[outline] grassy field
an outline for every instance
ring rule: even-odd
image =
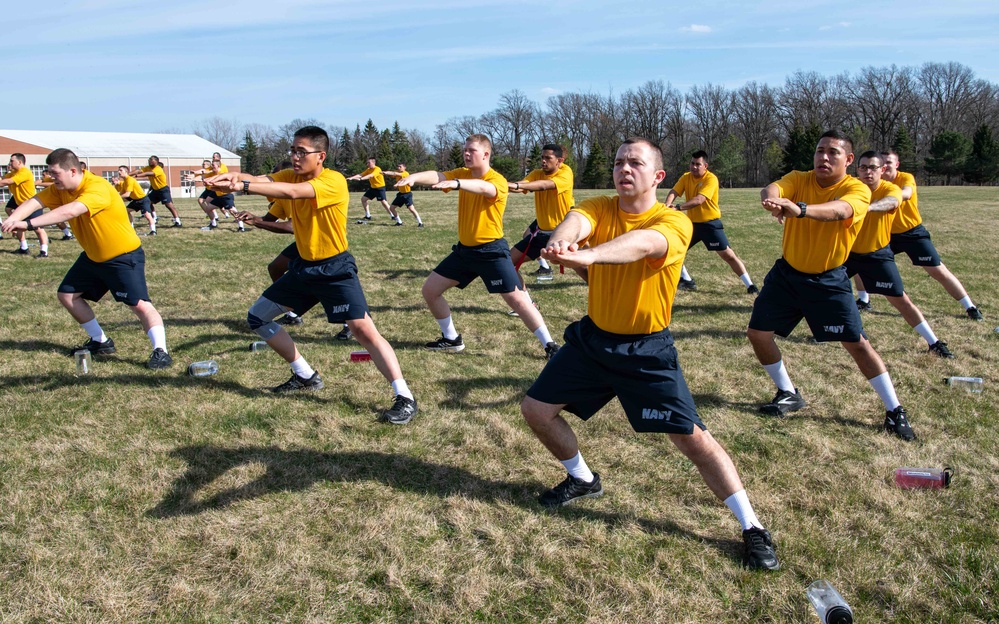
[[[95,364],[92,376],[78,376],[64,349],[87,338],[55,300],[55,289],[80,249],[75,242],[53,242],[49,260],[13,256],[11,240],[0,241],[0,312],[0,621],[331,622],[816,622],[803,591],[812,580],[826,578],[847,598],[860,622],[999,622],[999,411],[992,402],[999,387],[999,316],[994,247],[999,215],[995,188],[925,189],[919,191],[924,218],[945,261],[985,313],[985,323],[973,323],[936,282],[899,257],[908,292],[957,357],[946,362],[927,355],[924,342],[881,297],[864,320],[870,338],[888,365],[920,441],[908,445],[880,433],[884,408],[842,347],[811,343],[805,325],[780,343],[792,378],[811,405],[786,420],[762,418],[754,408],[774,393],[744,335],[753,301],[718,256],[699,247],[686,260],[701,290],[678,295],[672,325],[685,373],[705,422],[733,457],[759,515],[773,533],[784,569],[772,575],[741,570],[739,525],[665,437],[634,435],[616,401],[588,423],[573,422],[589,465],[602,474],[607,495],[555,513],[543,512],[534,499],[565,474],[521,421],[519,401],[545,362],[538,341],[480,283],[448,294],[467,347],[461,354],[428,353],[421,347],[440,333],[420,296],[421,282],[456,240],[456,200],[438,193],[415,194],[427,228],[394,228],[382,213],[369,225],[353,225],[361,206],[355,196],[349,235],[375,322],[395,349],[422,411],[406,428],[377,423],[377,413],[391,404],[390,389],[371,364],[348,361],[356,343],[338,343],[318,309],[291,333],[327,384],[320,393],[287,397],[266,392],[290,374],[273,352],[251,353],[245,311],[269,282],[265,266],[292,238],[260,231],[237,235],[231,220],[209,233],[193,200],[177,201],[186,225],[143,240],[151,295],[165,322],[174,368],[156,373],[143,367],[151,346],[129,309],[106,300],[94,308],[120,353]],[[727,234],[758,284],[780,252],[780,229],[759,207],[757,190],[724,190],[721,198]],[[554,335],[585,312],[585,286],[568,273],[531,288]],[[891,477],[898,466],[953,466],[954,484],[944,491],[897,490]],[[508,239],[516,241],[534,211],[530,197],[512,197],[506,218]],[[978,396],[943,386],[949,375],[984,376],[986,389]],[[210,358],[221,364],[218,376],[200,380],[184,375],[187,363]],[[237,198],[239,205],[263,212],[263,199]]]

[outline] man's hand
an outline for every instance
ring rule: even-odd
[[[250,225],[254,225],[260,219],[255,215],[247,211],[241,211],[236,214],[236,220],[242,221],[246,224]]]
[[[580,250],[578,244],[561,240],[548,243],[550,244],[541,251],[541,256],[551,262],[574,269],[585,269],[593,264],[595,260],[595,255],[591,249],[587,247]]]
[[[5,233],[9,233],[13,232],[17,230],[27,230],[27,225],[26,221],[6,219],[0,227],[0,231]]]
[[[763,199],[761,202],[763,208],[768,211],[782,224],[785,218],[790,218],[797,217],[801,211],[800,207],[794,202],[787,198],[774,198],[772,199]]]
[[[435,184],[430,187],[432,189],[441,190],[450,189],[454,190],[459,188],[460,181],[456,179],[452,180],[446,180],[439,182]]]
[[[410,177],[408,175],[404,177],[400,177],[394,184],[395,187],[410,186],[412,185],[409,181]]]
[[[208,178],[204,181],[205,185],[213,189],[229,191],[230,192],[242,190],[242,183],[239,178],[239,173],[224,173],[222,174]]]

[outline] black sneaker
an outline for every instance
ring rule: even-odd
[[[64,241],[73,240],[75,237],[71,234],[67,235],[63,235],[61,239],[60,240]]]
[[[340,332],[334,336],[335,340],[343,341],[347,341],[351,339],[353,335],[351,331],[348,327],[344,326]]]
[[[356,224],[364,225],[367,222],[363,219],[358,219],[356,222]]]
[[[421,222],[417,224],[418,229],[419,228],[424,228],[424,223]]]
[[[426,343],[425,347],[429,350],[436,351],[446,351],[461,352],[465,347],[460,334],[453,340],[448,339],[443,336],[432,342]]]
[[[983,320],[983,316],[981,312],[974,306],[967,309],[966,313],[969,319],[976,321],[980,321]]]
[[[49,256],[48,252],[46,251],[40,251],[37,257],[40,258],[48,258]]]
[[[395,226],[402,226],[405,224],[401,221],[397,221],[394,225]]]
[[[759,290],[757,286],[755,284],[751,284],[751,285],[747,287],[747,294],[752,295],[757,295],[759,294]]]
[[[367,221],[368,221],[372,220],[372,216],[368,215],[366,215],[363,219]]]
[[[546,360],[550,360],[553,358],[560,348],[560,345],[555,342],[548,342],[544,349],[545,351]]]
[[[862,301],[861,299],[857,299],[856,302],[857,309],[860,311],[872,311],[872,306],[870,301]]]
[[[382,414],[382,420],[392,424],[403,425],[409,423],[418,411],[416,400],[405,397],[401,395],[396,395],[393,406]]]
[[[556,486],[542,494],[538,500],[543,507],[554,508],[567,505],[578,499],[601,496],[603,492],[599,474],[594,472],[593,481],[587,482],[567,474],[566,479]]]
[[[157,231],[155,230],[150,230],[150,231],[146,233],[146,237],[156,236],[157,235]]]
[[[279,386],[272,388],[272,392],[277,393],[284,393],[298,391],[317,391],[323,388],[324,384],[317,371],[308,379],[293,374],[289,380]]]
[[[759,406],[759,410],[766,415],[775,416],[782,416],[789,412],[797,411],[807,406],[807,404],[795,388],[795,392],[790,392],[779,389],[771,402]]]
[[[912,441],[916,439],[916,436],[908,423],[906,410],[900,405],[891,411],[886,411],[884,426],[886,432],[891,433],[906,441]]]
[[[173,362],[172,358],[164,349],[156,348],[153,351],[147,365],[151,369],[162,369],[171,366]]]
[[[551,268],[540,267],[531,274],[537,276],[552,275],[553,273]]]
[[[29,249],[27,248],[19,248],[11,253],[18,255],[29,255],[30,253]]]
[[[72,356],[76,351],[83,350],[88,350],[93,355],[108,355],[116,353],[116,349],[113,340],[109,338],[103,342],[98,342],[91,338],[85,343],[75,347],[70,350],[69,355]]]
[[[928,352],[945,359],[952,359],[954,356],[943,341],[938,340],[938,341],[928,347]]]
[[[697,286],[695,280],[691,279],[689,280],[685,280],[681,278],[678,283],[678,289],[692,292],[697,290]]]
[[[286,314],[277,319],[275,322],[281,325],[290,326],[300,325],[303,324],[303,319],[299,316],[290,316]]]
[[[182,223],[178,221],[175,221],[172,225],[171,227],[176,228],[180,228],[182,227]]]
[[[776,571],[781,568],[777,558],[770,533],[764,529],[754,527],[743,531],[742,535],[745,548],[743,558],[743,566],[751,570],[761,570]]]

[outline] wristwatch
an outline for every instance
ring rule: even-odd
[[[246,180],[245,179],[242,183],[243,187],[242,194],[244,195],[248,195],[249,191],[250,181]]]
[[[31,223],[31,218],[26,218],[28,219],[25,219],[26,226],[26,230],[31,231],[34,229]]]
[[[797,215],[797,218],[804,218],[806,215],[807,208],[807,204],[803,202],[796,202],[796,204],[800,209],[801,211],[799,215]]]

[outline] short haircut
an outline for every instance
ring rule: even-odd
[[[623,141],[622,145],[645,144],[653,151],[654,165],[657,170],[664,170],[664,160],[662,151],[660,147],[651,141],[643,137],[632,136]]]
[[[24,154],[22,153],[12,153],[11,158],[18,161],[19,163],[23,164],[26,162],[26,158]]]
[[[847,152],[853,152],[854,143],[852,138],[844,132],[837,129],[833,129],[827,131],[820,136],[820,140],[823,138],[830,138],[842,141],[848,145]]]
[[[130,171],[130,168],[126,165],[119,165],[117,169],[119,170],[124,169],[125,169],[126,172]]]
[[[214,152],[212,156],[214,160],[215,155],[216,156],[218,156],[221,161],[221,154],[218,152]]]
[[[149,158],[149,159],[154,161],[156,164],[160,164],[160,159],[155,155],[151,155]]]
[[[80,161],[76,154],[70,150],[65,148],[58,148],[52,152],[47,156],[45,161],[48,166],[57,166],[64,170],[74,169],[81,171]]]
[[[491,155],[492,149],[492,144],[491,140],[487,135],[483,134],[470,134],[465,140],[465,142],[473,142],[485,145],[490,153]]]
[[[376,157],[371,156],[373,157],[369,157],[365,160],[368,161],[375,162],[376,164],[377,160]]]
[[[542,146],[542,151],[550,151],[558,158],[563,158],[563,149],[561,145],[555,144],[546,144]]]
[[[879,152],[874,150],[868,150],[861,154],[859,160],[869,159],[868,160],[874,159],[878,159],[881,164],[884,164],[884,160]]]
[[[897,158],[899,158],[899,154],[898,153],[895,149],[891,148],[888,148],[881,151],[880,154],[885,157],[893,155]]]
[[[698,150],[693,152],[691,156],[691,161],[699,158],[703,159],[706,164],[710,162],[707,152],[703,150]]]
[[[297,130],[293,137],[295,139],[304,138],[310,141],[314,148],[324,152],[329,152],[330,139],[327,132],[323,128],[316,126],[306,126]]]

